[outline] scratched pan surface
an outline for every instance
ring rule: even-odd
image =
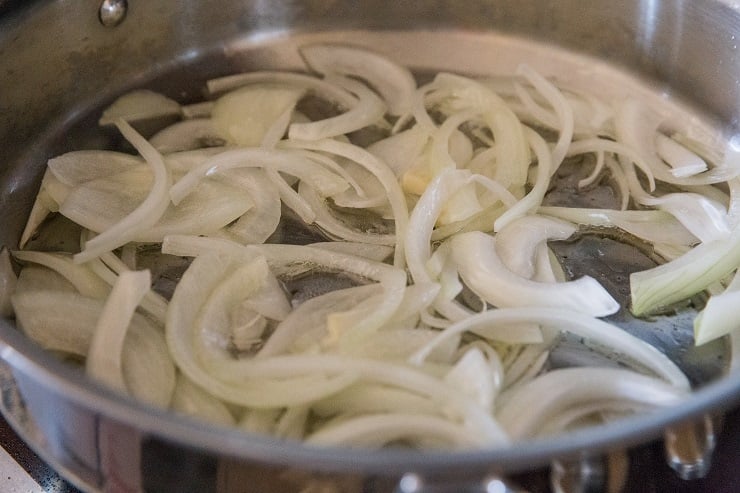
[[[408,2],[294,2],[224,1],[217,9],[205,2],[131,2],[122,24],[107,28],[99,22],[97,1],[29,2],[0,17],[0,107],[2,244],[14,247],[30,209],[47,157],[72,149],[115,146],[115,138],[94,125],[101,107],[129,88],[147,86],[186,102],[199,100],[204,79],[241,70],[301,67],[296,47],[311,41],[337,41],[372,47],[423,75],[438,70],[454,70],[470,74],[510,74],[523,59],[546,75],[616,96],[627,94],[652,102],[672,96],[676,121],[695,127],[712,126],[731,136],[740,113],[739,65],[733,38],[740,29],[740,12],[725,2],[606,2],[470,1]],[[519,444],[507,449],[455,453],[314,449],[196,423],[126,400],[84,380],[79,373],[48,356],[27,341],[8,320],[0,324],[2,410],[10,422],[40,455],[82,489],[158,490],[162,486],[203,491],[234,491],[243,480],[276,491],[328,484],[337,491],[384,491],[406,472],[481,479],[489,473],[511,473],[548,463],[554,458],[626,447],[659,436],[668,425],[732,406],[740,397],[740,378],[728,373],[729,347],[726,339],[695,349],[691,336],[691,318],[703,300],[699,297],[669,315],[634,321],[625,308],[612,320],[667,353],[688,375],[698,392],[682,406],[559,437]],[[552,244],[569,276],[593,275],[626,305],[629,272],[653,266],[655,261],[649,250],[625,237],[609,237],[600,232],[584,232],[574,241]],[[581,192],[572,187],[584,165],[573,163],[566,167],[546,200],[551,204],[614,206],[618,199],[609,183]],[[550,357],[551,366],[609,362],[576,340],[562,339]],[[315,237],[316,230],[285,227],[283,241],[302,242]],[[300,292],[321,289],[336,281],[323,279],[320,287],[307,282],[295,288]],[[178,267],[158,265],[164,274]]]

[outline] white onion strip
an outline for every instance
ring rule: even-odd
[[[567,369],[553,370],[512,391],[496,415],[512,436],[521,439],[533,435],[539,427],[549,419],[568,409],[580,406],[584,403],[604,401],[634,402],[638,406],[660,407],[678,404],[686,395],[686,391],[669,385],[662,381],[626,370],[605,368],[569,368]]]
[[[452,257],[462,278],[471,289],[488,302],[500,308],[524,306],[535,307],[561,307],[595,316],[605,316],[617,312],[621,306],[593,277],[585,276],[575,280],[561,283],[541,283],[524,278],[509,270],[502,262],[497,252],[497,239],[487,234],[479,232],[469,232],[454,236],[451,240]]]
[[[124,392],[128,392],[124,379],[122,365],[122,357],[124,340],[132,317],[143,296],[150,290],[151,276],[149,271],[128,271],[120,274],[106,301],[95,329],[86,358],[86,373],[91,377],[104,383],[112,388]]]
[[[317,141],[288,141],[286,145],[334,154],[351,160],[364,167],[377,178],[385,190],[393,213],[395,224],[395,242],[394,265],[399,268],[403,268],[405,263],[404,250],[405,236],[408,225],[408,210],[405,196],[392,170],[383,162],[370,153],[359,147],[329,139]]]
[[[361,84],[351,80],[336,78],[334,82],[346,87],[359,97],[359,102],[348,111],[339,115],[322,120],[305,123],[293,123],[289,126],[288,135],[290,139],[307,140],[319,140],[334,137],[355,131],[380,121],[385,113],[386,108],[382,101],[371,91]]]
[[[638,338],[611,324],[578,312],[559,308],[527,307],[523,308],[503,308],[489,311],[474,315],[465,320],[452,325],[440,333],[438,337],[412,356],[409,361],[415,364],[420,364],[434,347],[448,338],[469,330],[477,326],[489,327],[521,323],[536,323],[546,327],[568,332],[591,341],[601,347],[622,355],[629,357],[676,387],[682,389],[690,388],[689,382],[684,374],[669,358],[652,346]]]
[[[331,195],[338,193],[346,189],[348,185],[344,180],[315,162],[289,150],[273,150],[257,148],[240,148],[225,151],[209,158],[203,163],[193,169],[171,187],[169,193],[173,203],[178,204],[190,193],[200,180],[216,173],[235,168],[262,168],[266,170],[281,171],[296,176],[313,184],[322,194]]]
[[[82,252],[74,255],[74,262],[83,263],[123,245],[132,239],[138,233],[155,224],[164,213],[170,202],[167,192],[170,187],[171,179],[169,171],[165,164],[161,155],[126,122],[120,120],[115,123],[122,134],[139,152],[149,165],[154,177],[151,190],[144,201],[132,212],[116,224],[89,241]]]

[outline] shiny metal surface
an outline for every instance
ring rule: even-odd
[[[125,18],[127,12],[128,6],[127,0],[103,0],[99,10],[99,18],[102,25],[110,28],[118,26]]]
[[[711,466],[712,457],[716,444],[716,439],[713,420],[710,416],[704,416],[687,423],[681,423],[666,430],[664,441],[665,446],[667,463],[682,479],[691,480],[704,477],[708,473]]]
[[[310,0],[306,1],[223,0],[216,9],[211,2],[180,1],[130,2],[124,21],[110,29],[99,22],[100,2],[91,0],[28,1],[0,17],[0,208],[3,212],[0,245],[16,245],[48,157],[73,148],[105,146],[112,137],[95,127],[96,110],[129,87],[146,85],[186,101],[198,99],[204,78],[257,67],[298,67],[295,46],[305,40],[327,39],[369,45],[420,71],[447,68],[470,72],[510,71],[523,53],[535,67],[588,81],[606,76],[593,67],[626,72],[615,90],[627,89],[634,78],[649,83],[657,93],[678,98],[694,111],[717,120],[730,134],[740,132],[740,6],[731,1],[598,1],[472,0],[464,4],[453,0],[411,2]],[[444,475],[447,481],[469,480],[477,483],[490,474],[507,474],[577,456],[580,450],[600,451],[633,445],[661,435],[665,426],[732,406],[740,400],[740,379],[736,374],[704,386],[683,406],[562,437],[517,445],[510,449],[453,453],[412,453],[395,450],[377,452],[315,449],[239,433],[177,417],[129,401],[86,381],[80,374],[49,357],[22,337],[9,321],[0,322],[0,355],[6,375],[3,392],[20,392],[22,407],[4,406],[3,413],[41,456],[83,490],[206,491],[237,491],[248,483],[254,491],[392,491],[406,473]]]

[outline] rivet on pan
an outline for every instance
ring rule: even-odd
[[[702,478],[708,473],[715,444],[714,422],[710,416],[706,415],[695,422],[691,422],[675,425],[665,430],[664,443],[667,463],[677,473],[679,477],[685,480],[690,480]]]
[[[99,19],[102,25],[106,27],[114,27],[119,25],[124,19],[126,15],[128,6],[127,4],[127,0],[103,0],[99,10]]]

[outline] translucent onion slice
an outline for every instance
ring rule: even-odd
[[[448,385],[443,381],[407,365],[356,357],[327,354],[318,355],[299,355],[279,356],[257,360],[223,361],[220,367],[213,369],[219,376],[232,382],[241,381],[246,378],[293,378],[297,375],[319,374],[328,375],[353,375],[362,381],[381,383],[410,390],[421,395],[427,396],[446,408],[450,418],[462,421],[467,429],[475,430],[487,444],[495,446],[508,443],[508,439],[491,415],[457,389]]]
[[[651,269],[630,274],[631,310],[637,317],[667,307],[674,303],[684,300],[705,289],[711,284],[724,278],[740,265],[740,230],[735,229],[728,238],[700,244],[676,259]]]
[[[678,389],[660,380],[622,369],[600,368],[566,368],[548,372],[528,383],[508,392],[507,397],[495,414],[510,435],[515,438],[521,439],[533,436],[548,420],[569,409],[576,408],[591,402],[604,402],[604,408],[609,409],[609,403],[616,401],[633,403],[638,409],[647,406],[654,408],[677,405],[688,395],[685,389]]]
[[[438,281],[428,269],[428,263],[431,258],[431,239],[434,226],[446,203],[458,191],[473,180],[469,171],[448,168],[441,171],[432,181],[413,209],[409,221],[406,242],[406,260],[409,273],[416,284],[428,284]],[[441,299],[435,303],[435,309],[451,320],[459,320],[469,315],[469,311],[452,301]]]
[[[560,90],[554,85],[537,72],[527,65],[523,64],[518,67],[517,73],[525,78],[546,100],[551,105],[557,116],[559,121],[556,127],[559,133],[558,139],[552,151],[552,161],[551,174],[554,174],[562,162],[566,154],[569,145],[573,138],[574,130],[574,115],[571,107]]]
[[[164,213],[169,204],[169,198],[167,194],[171,181],[170,174],[160,154],[126,122],[119,120],[116,124],[123,136],[140,152],[151,168],[154,179],[149,193],[136,209],[104,232],[87,242],[84,250],[74,256],[75,262],[82,263],[121,246],[131,240],[139,232],[155,224]]]
[[[384,139],[379,140],[367,147],[367,150],[386,163],[394,172],[399,179],[406,172],[421,155],[424,148],[428,140],[428,133],[422,129],[420,125],[416,125],[411,128],[394,134]]]
[[[652,243],[666,243],[689,246],[697,244],[699,240],[671,215],[664,211],[658,210],[634,210],[624,211],[608,209],[596,209],[546,206],[538,209],[539,213],[559,218],[579,224],[600,227],[616,227]]]
[[[683,192],[685,193],[671,193],[655,198],[643,198],[642,202],[648,205],[653,205],[673,215],[682,225],[702,242],[708,242],[718,239],[726,238],[731,233],[730,220],[727,211],[723,205],[703,195],[695,193]]]
[[[13,252],[13,256],[20,261],[42,265],[55,271],[61,275],[72,284],[79,293],[85,296],[98,299],[104,299],[108,297],[110,293],[110,286],[86,266],[77,264],[72,261],[71,255],[61,253],[57,253],[33,251],[24,251],[23,250]]]
[[[286,113],[290,114],[298,101],[303,96],[303,91],[298,89],[282,87],[258,85],[250,85],[239,88],[220,97],[215,103],[211,113],[211,120],[219,136],[229,143],[244,146],[253,147],[262,145],[265,136],[276,121],[280,121]]]
[[[415,81],[411,73],[407,68],[397,64],[385,57],[364,49],[343,45],[316,44],[301,47],[300,52],[306,63],[313,70],[325,76],[330,75],[339,75],[355,77],[364,80],[380,93],[388,107],[388,111],[393,115],[402,115],[410,111],[416,87]]]
[[[51,172],[47,169],[42,180],[39,191],[36,197],[20,239],[19,242],[19,248],[24,248],[37,232],[40,225],[44,222],[51,212],[58,210],[58,204],[50,195],[46,188],[51,176]]]
[[[494,373],[490,371],[489,365],[482,351],[476,347],[471,347],[463,354],[444,378],[447,383],[458,388],[485,409],[492,410],[495,391]]]
[[[615,313],[620,307],[619,303],[593,278],[585,276],[573,281],[561,283],[541,283],[524,278],[509,270],[502,262],[497,252],[496,238],[481,232],[470,232],[454,236],[450,241],[453,258],[464,281],[471,289],[488,302],[500,308],[525,306],[532,307],[559,307],[599,317]]]
[[[261,256],[240,265],[234,265],[233,269],[224,276],[202,303],[190,329],[195,356],[200,364],[206,367],[214,359],[229,358],[231,349],[230,345],[234,324],[233,315],[236,309],[241,308],[244,300],[248,299],[262,289],[267,280],[269,272],[266,262]]]
[[[349,110],[339,115],[321,120],[304,123],[299,122],[293,123],[289,126],[288,135],[290,139],[307,140],[318,140],[340,136],[377,123],[381,120],[386,110],[385,104],[371,91],[362,84],[352,80],[341,78],[336,78],[331,81],[347,89],[359,97],[359,102]]]
[[[559,220],[554,220],[541,216],[532,215],[519,218],[511,222],[496,235],[496,250],[501,260],[509,270],[524,278],[531,279],[535,276],[537,252],[542,243],[553,240],[565,240],[575,233],[577,229],[574,224]]]
[[[312,411],[320,416],[325,417],[339,414],[356,415],[365,413],[370,414],[385,412],[415,412],[427,415],[441,414],[441,410],[435,405],[434,401],[409,390],[396,388],[390,386],[368,383],[353,385],[329,398],[317,402],[312,405]]]
[[[523,126],[516,116],[503,99],[483,85],[472,79],[453,74],[443,72],[436,76],[433,85],[437,88],[447,91],[454,97],[447,99],[455,112],[464,109],[480,109],[482,105],[487,110],[482,113],[482,118],[492,135],[495,142],[495,165],[488,176],[499,182],[505,187],[509,189],[521,187],[526,184],[529,165],[531,160],[526,138],[523,133]]]
[[[350,109],[356,105],[359,100],[352,93],[334,83],[304,74],[289,72],[267,71],[258,71],[231,75],[207,81],[208,93],[214,96],[245,86],[255,84],[270,86],[279,86],[298,89],[314,94],[319,97],[346,109]]]
[[[122,367],[122,354],[127,331],[134,313],[144,295],[150,290],[151,276],[150,271],[126,271],[119,276],[106,300],[95,328],[87,355],[85,368],[86,374],[112,388],[125,393],[127,390]]]
[[[256,148],[243,148],[224,151],[212,157],[193,169],[171,187],[169,192],[173,202],[178,205],[197,185],[202,179],[213,174],[235,168],[261,168],[284,172],[290,174],[308,182],[324,196],[330,196],[345,190],[348,186],[345,180],[315,162],[289,150],[271,150]]]
[[[72,187],[94,180],[111,176],[134,169],[146,164],[140,157],[113,151],[97,150],[83,150],[66,153],[49,160],[47,164],[49,170],[57,180],[66,185]]]
[[[373,262],[360,257],[303,246],[282,244],[264,244],[264,245],[249,247],[249,251],[258,252],[266,257],[271,269],[277,276],[286,275],[296,276],[316,269],[353,274],[380,283],[383,288],[383,298],[374,311],[357,323],[351,332],[358,336],[374,332],[393,316],[402,301],[406,283],[406,275],[404,271],[378,262]],[[163,253],[186,256],[197,256],[214,252],[228,255],[232,254],[241,255],[246,247],[225,239],[174,235],[165,238],[162,245]]]
[[[102,279],[112,287],[116,283],[118,275],[129,270],[133,270],[114,254],[109,252],[96,259],[85,264]],[[167,300],[159,294],[150,289],[144,296],[140,304],[141,311],[150,315],[157,321],[164,325],[166,319],[167,305]]]
[[[631,163],[638,167],[645,175],[648,181],[648,186],[650,191],[655,190],[655,176],[645,157],[634,149],[623,143],[611,140],[599,138],[588,138],[572,142],[568,149],[567,157],[576,156],[582,154],[603,152],[618,155],[626,159]]]
[[[226,405],[196,385],[184,375],[182,373],[178,373],[175,387],[170,405],[170,409],[179,414],[196,417],[205,420],[210,423],[225,425],[235,425],[236,421]]]
[[[392,326],[385,330],[375,333],[363,340],[362,344],[355,345],[342,350],[343,354],[385,361],[392,361],[401,362],[405,360],[412,354],[433,339],[437,334],[437,330],[419,328],[415,325],[410,328],[399,328]],[[436,347],[429,357],[428,362],[447,365],[452,362],[460,341],[450,337],[447,344],[442,344]]]
[[[676,176],[673,169],[660,158],[656,149],[656,137],[660,126],[663,122],[664,117],[652,111],[636,100],[628,100],[619,106],[614,118],[614,123],[618,140],[638,153],[650,169],[650,173],[661,181],[677,185],[702,185],[719,183],[740,175],[740,167],[727,163],[722,163],[704,172],[683,177]],[[671,146],[671,151],[667,152],[667,157],[675,161],[678,146]],[[662,146],[665,155],[665,141]]]
[[[252,200],[241,190],[222,181],[205,181],[197,185],[197,189],[176,206],[169,204],[158,220],[147,228],[131,234],[130,241],[151,242],[160,241],[166,234],[212,234],[240,217],[253,206]],[[152,176],[148,169],[140,166],[132,170],[108,177],[90,181],[74,188],[59,209],[62,214],[88,229],[98,232],[105,232],[131,214],[148,195],[152,184]]]
[[[389,443],[401,440],[420,441],[427,442],[434,439],[451,448],[478,448],[489,444],[472,430],[443,418],[418,414],[387,413],[352,417],[320,428],[305,439],[305,444],[317,446],[351,446],[369,448],[379,448]]]
[[[405,263],[404,252],[405,235],[408,224],[408,210],[405,196],[398,183],[394,174],[387,164],[379,160],[375,156],[363,149],[353,145],[328,139],[317,141],[290,141],[285,144],[295,147],[330,153],[351,160],[365,168],[373,174],[382,185],[386,193],[392,210],[395,223],[395,240],[394,265],[399,268],[403,268]]]
[[[330,210],[329,207],[310,186],[304,182],[299,183],[299,193],[316,215],[315,224],[332,237],[344,241],[392,246],[396,243],[395,235],[391,234],[380,234],[372,232],[364,232],[349,226],[336,217]]]
[[[531,129],[525,127],[524,134],[528,142],[535,154],[537,159],[537,169],[535,182],[528,194],[511,207],[494,222],[494,231],[499,231],[503,228],[511,221],[516,218],[532,212],[540,206],[549,186],[553,165],[551,154],[544,139]]]
[[[175,123],[161,130],[150,138],[150,144],[162,154],[193,150],[205,147],[211,147],[224,145],[226,141],[220,133],[211,119],[207,118],[196,118]]]
[[[711,296],[704,308],[694,320],[694,333],[695,345],[699,346],[728,334],[740,331],[740,277],[736,272],[732,280],[724,292]]]
[[[291,378],[279,380],[259,377],[237,383],[225,379],[202,366],[196,353],[193,330],[199,311],[210,295],[231,271],[256,259],[254,250],[242,248],[227,255],[207,254],[195,259],[178,284],[170,302],[166,330],[167,345],[179,369],[195,383],[222,400],[251,407],[264,408],[298,405],[328,396],[351,384],[356,379],[353,374],[347,373],[329,378],[321,374],[302,374]],[[215,365],[217,361],[209,361],[209,366]]]
[[[158,118],[179,116],[181,112],[179,103],[159,93],[148,90],[136,90],[125,94],[113,102],[103,113],[99,121],[99,125],[108,125],[117,124],[117,120],[121,119],[127,122],[138,122]]]
[[[306,246],[324,249],[330,251],[353,255],[373,261],[378,262],[383,262],[393,255],[393,248],[389,246],[379,245],[368,243],[337,241],[324,242],[312,243]]]
[[[103,309],[104,301],[86,297],[74,292],[45,290],[24,292],[14,294],[12,300],[19,326],[24,333],[45,349],[86,357],[89,350],[97,322]],[[161,330],[153,325],[145,316],[135,313],[125,337],[122,356],[122,365],[125,383],[132,396],[159,407],[167,407],[175,384],[175,370]]]
[[[597,348],[614,355],[626,357],[651,371],[676,387],[682,389],[689,389],[690,385],[685,375],[670,359],[651,345],[615,326],[596,318],[575,311],[559,308],[527,307],[525,308],[505,308],[483,312],[472,316],[447,328],[439,334],[435,340],[412,356],[409,361],[414,364],[421,364],[435,345],[442,342],[448,337],[452,337],[476,327],[492,331],[498,328],[506,328],[512,324],[533,323],[557,330],[569,332],[584,339]]]
[[[257,354],[258,358],[263,358],[287,352],[293,349],[297,352],[305,351],[310,348],[320,348],[327,337],[327,316],[332,313],[351,309],[368,297],[382,292],[381,286],[373,284],[337,290],[307,300],[290,312],[282,323],[278,325]]]
[[[16,288],[14,292],[9,295],[30,291],[63,291],[67,292],[78,293],[74,286],[62,276],[56,272],[48,268],[34,265],[27,265],[19,272]]]
[[[658,132],[655,139],[655,149],[658,156],[671,166],[671,174],[677,178],[682,178],[695,175],[706,171],[708,168],[706,161],[674,140]]]

